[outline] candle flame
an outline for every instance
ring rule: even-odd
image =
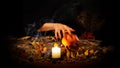
[[[54,45],[54,47],[57,47],[58,45],[59,44],[55,42]]]

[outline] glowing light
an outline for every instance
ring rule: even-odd
[[[52,58],[61,58],[61,48],[60,48],[57,46],[53,47],[52,48]]]

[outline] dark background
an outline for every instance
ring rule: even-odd
[[[8,22],[2,23],[4,24],[4,28],[1,29],[4,29],[2,33],[2,36],[14,36],[21,37],[25,35],[25,25],[31,23],[32,23],[37,19],[41,19],[43,17],[50,17],[62,6],[68,3],[68,2],[72,2],[77,1],[81,3],[85,9],[92,10],[94,10],[96,12],[101,13],[104,18],[105,18],[106,22],[104,23],[104,27],[102,28],[100,32],[98,32],[98,39],[105,41],[106,44],[107,42],[107,45],[111,45],[120,47],[118,46],[120,45],[114,45],[117,44],[117,40],[115,40],[117,36],[118,37],[119,36],[118,32],[116,28],[118,26],[118,22],[116,22],[117,16],[117,11],[119,10],[116,10],[117,6],[116,7],[116,2],[112,0],[82,0],[69,0],[71,1],[65,0],[38,0],[40,1],[36,0],[35,1],[31,0],[32,1],[23,0],[21,1],[19,0],[11,2],[6,3],[7,7],[6,14],[7,14],[5,18],[7,17],[8,18],[4,20]],[[72,25],[74,25],[73,23]]]
[[[41,19],[43,17],[49,17],[53,15],[55,11],[61,7],[62,6],[68,3],[69,2],[76,1],[74,0],[69,0],[71,1],[65,0],[38,0],[40,1],[36,0],[34,1],[30,0],[32,1],[22,0],[23,1],[18,0],[16,1],[5,2],[6,6],[5,11],[5,15],[4,15],[6,19],[3,21],[6,23],[2,23],[1,27],[2,31],[1,36],[10,36],[8,35],[20,37],[25,35],[25,25],[31,23],[32,23],[37,19]],[[92,10],[95,10],[96,12],[100,12],[105,19],[106,19],[106,23],[105,21],[104,26],[101,31],[102,32],[98,32],[101,34],[98,35],[100,39],[107,41],[111,44],[115,44],[113,43],[117,41],[113,40],[115,39],[117,35],[115,34],[118,34],[116,30],[117,30],[116,28],[117,22],[115,21],[116,15],[117,17],[116,12],[118,10],[114,9],[117,8],[115,4],[116,4],[115,1],[111,0],[107,1],[109,0],[76,0],[79,2],[84,6],[84,8]]]
[[[70,1],[66,0],[41,0],[37,1],[37,0],[34,1],[30,0],[32,1],[22,0],[23,1],[17,0],[19,1],[13,1],[13,3],[11,3],[11,1],[6,3],[6,7],[8,7],[4,9],[6,10],[5,14],[7,14],[5,18],[8,18],[4,21],[8,21],[6,23],[2,23],[4,24],[4,28],[2,29],[6,29],[2,32],[4,36],[5,35],[13,35],[22,36],[24,32],[23,33],[24,29],[24,25],[28,24],[29,23],[33,23],[35,19],[37,19],[43,17],[52,16],[57,9],[61,6],[67,3],[68,2]],[[102,13],[107,20],[106,29],[105,27],[106,31],[105,29],[106,34],[108,32],[110,33],[107,35],[111,35],[114,30],[113,31],[114,26],[116,23],[115,21],[114,23],[114,18],[115,10],[114,1],[112,0],[106,1],[108,0],[77,0],[79,1],[83,4],[85,8],[89,9],[93,9],[97,11],[98,12]],[[73,1],[75,0],[71,0],[71,2]]]
[[[1,25],[2,32],[1,33],[1,38],[4,39],[3,46],[2,48],[1,46],[2,53],[4,58],[6,59],[7,59],[6,61],[3,59],[5,62],[6,66],[9,65],[11,66],[14,65],[12,62],[9,62],[9,55],[6,50],[5,48],[8,46],[9,42],[7,39],[7,41],[5,40],[9,37],[7,36],[15,36],[19,37],[24,36],[24,28],[25,24],[32,23],[33,23],[36,18],[39,18],[47,16],[51,16],[57,8],[63,5],[69,1],[69,0],[41,0],[37,1],[33,0],[29,1],[25,0],[19,0],[15,1],[4,2],[5,6],[6,5],[4,9],[5,9],[4,15],[5,17],[5,19]],[[108,56],[108,59],[102,62],[105,62],[102,67],[107,66],[117,66],[117,64],[119,57],[120,52],[119,49],[118,41],[116,40],[116,36],[118,37],[116,29],[117,22],[115,22],[115,14],[116,12],[115,7],[116,9],[115,2],[112,0],[80,0],[81,4],[82,2],[86,8],[90,9],[94,9],[98,11],[103,13],[103,14],[107,20],[107,23],[106,23],[102,34],[101,37],[105,37],[101,39],[109,40],[108,43],[110,45],[115,47],[115,51],[113,52],[112,56]],[[7,57],[8,58],[4,57],[4,53]],[[98,66],[96,66],[96,68],[100,67]],[[5,54],[4,52],[5,52],[7,53]],[[80,66],[78,65],[77,65],[78,67]],[[70,0],[71,1],[73,0]],[[7,61],[7,64],[6,63]],[[101,67],[101,64],[100,65]]]

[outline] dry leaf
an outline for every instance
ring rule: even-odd
[[[87,57],[89,53],[88,54],[88,50],[87,49],[84,53]]]

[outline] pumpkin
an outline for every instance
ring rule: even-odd
[[[77,36],[74,34],[65,34],[62,39],[62,43],[65,47],[68,46],[69,47],[78,41]]]

